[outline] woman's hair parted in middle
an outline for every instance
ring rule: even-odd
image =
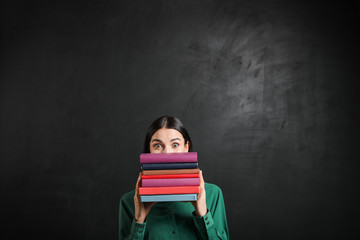
[[[191,152],[193,148],[193,143],[192,145],[191,139],[187,131],[180,120],[178,118],[169,116],[163,116],[158,118],[150,125],[150,126],[147,131],[146,137],[144,142],[143,153],[150,153],[150,142],[151,138],[156,131],[162,128],[173,129],[174,129],[180,132],[184,138],[185,142],[184,144],[189,143],[189,152]]]

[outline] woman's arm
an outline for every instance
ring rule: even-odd
[[[139,176],[136,185],[134,199],[135,215],[135,219],[137,223],[144,223],[147,216],[151,208],[155,203],[156,202],[145,202],[145,203],[140,201],[139,189],[141,178],[141,173],[139,173]]]
[[[135,239],[139,240],[144,239],[145,230],[146,228],[146,224],[145,220],[147,215],[151,208],[155,203],[145,203],[140,202],[139,192],[140,180],[140,174],[136,184],[135,191],[128,193],[121,198],[119,208],[119,240],[128,239]]]
[[[197,197],[197,201],[193,202],[192,203],[195,209],[195,214],[200,217],[202,217],[206,214],[207,214],[206,195],[205,187],[204,184],[204,180],[202,175],[202,171],[201,170],[199,175],[200,181],[200,189],[199,193]]]
[[[134,207],[132,199],[134,190],[133,191],[126,194],[121,198],[119,208],[119,240],[123,240],[138,239],[140,240],[144,238],[144,232],[146,225],[145,223],[141,224],[136,223],[136,222],[134,218]]]
[[[194,216],[194,223],[197,229],[198,229],[198,233],[201,239],[219,239],[224,240],[229,238],[224,201],[221,189],[214,185],[213,184],[210,192],[206,193],[205,188],[205,184],[201,171],[200,173],[200,192],[198,196],[198,201],[192,203],[195,209]],[[206,207],[206,211],[204,215],[204,205]]]

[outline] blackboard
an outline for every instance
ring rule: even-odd
[[[179,117],[188,129],[206,181],[218,184],[224,195],[231,239],[336,239],[359,235],[359,105],[357,82],[359,65],[359,6],[356,1],[331,3],[327,1],[200,1],[9,1],[2,4],[0,106],[1,210],[8,239],[20,237],[43,239],[118,239],[118,205],[120,196],[134,188],[139,170],[139,157],[147,127],[157,116],[168,115]]]

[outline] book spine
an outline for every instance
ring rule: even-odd
[[[195,174],[197,173],[193,174],[174,174],[158,175],[142,175],[141,178],[144,179],[161,179],[178,178],[199,178],[199,174]]]
[[[140,187],[139,190],[139,195],[147,195],[166,194],[198,194],[199,192],[199,186],[178,186],[176,187]]]
[[[140,154],[140,163],[160,163],[179,162],[197,162],[197,153],[195,152],[187,152],[185,153],[162,153],[154,154],[146,153]]]
[[[197,169],[175,169],[157,170],[143,170],[142,173],[144,176],[153,175],[161,175],[178,174],[199,174],[200,171],[199,168],[195,168]]]
[[[162,202],[181,201],[196,201],[197,199],[197,194],[174,194],[170,195],[144,195],[140,196],[140,201],[143,202]]]
[[[198,163],[191,163],[185,162],[187,163],[152,163],[142,164],[142,169],[145,170],[154,170],[171,169],[193,169],[198,167]]]
[[[181,186],[198,186],[200,185],[200,181],[199,178],[176,178],[174,179],[142,179],[142,187],[162,187]]]

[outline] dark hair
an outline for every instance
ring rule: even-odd
[[[150,142],[151,138],[156,131],[162,128],[174,129],[180,132],[184,138],[185,142],[185,144],[188,143],[189,145],[189,153],[190,151],[191,153],[193,144],[192,143],[189,135],[187,131],[180,120],[178,118],[169,116],[164,116],[157,118],[150,126],[147,131],[144,144],[143,153],[150,153]]]

